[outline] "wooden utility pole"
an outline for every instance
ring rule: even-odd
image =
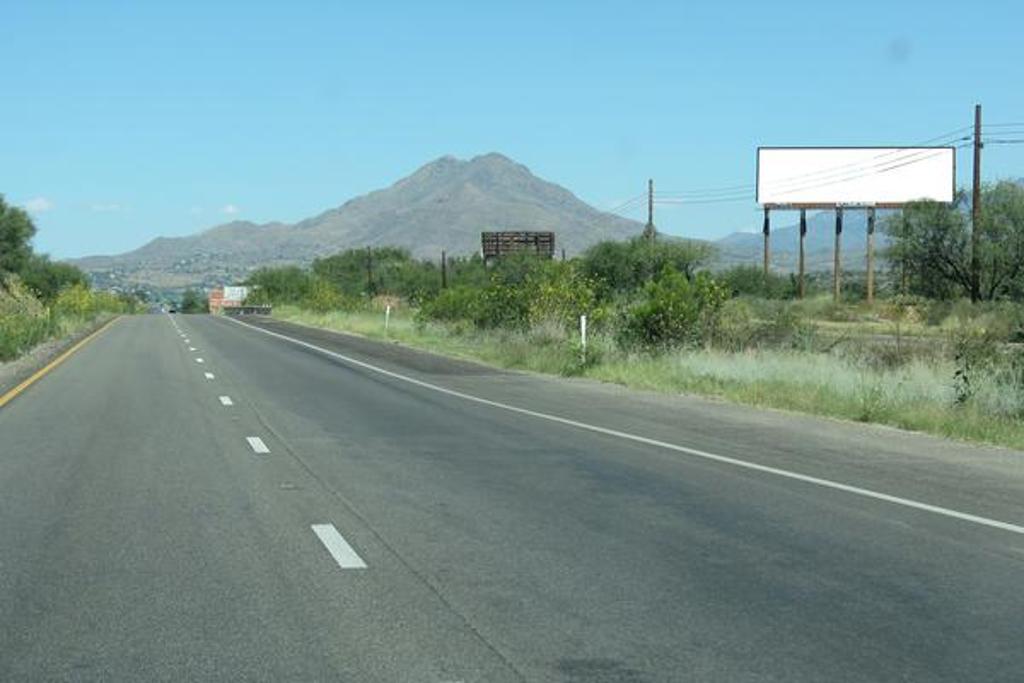
[[[770,269],[770,209],[767,207],[764,208],[763,231],[763,238],[764,242],[763,251],[763,270],[766,277],[768,276]]]
[[[833,287],[834,301],[839,302],[841,294],[841,236],[843,224],[843,208],[837,205],[836,211],[834,258]]]
[[[798,283],[798,298],[803,299],[805,295],[805,241],[807,230],[807,226],[806,209],[800,209],[799,239]]]
[[[654,241],[656,234],[653,218],[654,196],[653,179],[649,179],[648,184],[648,220],[643,232],[643,237],[649,241]]]
[[[870,306],[874,301],[874,238],[876,218],[876,212],[874,207],[869,207],[867,211],[867,260],[866,293],[867,302]]]
[[[973,152],[972,220],[971,247],[971,299],[973,303],[979,300],[981,287],[980,278],[980,261],[979,244],[982,215],[981,182],[981,158],[982,142],[981,138],[982,120],[982,112],[980,103],[975,105]]]
[[[441,285],[442,289],[447,289],[447,269],[446,254],[445,250],[442,250],[441,255]]]

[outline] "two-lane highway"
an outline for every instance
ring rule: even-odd
[[[1024,598],[1018,588],[1024,575],[1024,455],[864,427],[499,371],[357,339],[257,320],[254,325],[208,316],[151,316],[123,318],[0,411],[0,680],[731,681],[1017,680],[1024,667]]]

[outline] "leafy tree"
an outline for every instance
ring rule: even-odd
[[[308,294],[303,301],[303,305],[311,310],[322,313],[346,307],[344,297],[332,283],[321,277],[312,277]]]
[[[253,290],[247,299],[247,303],[265,304],[299,303],[309,297],[312,285],[312,277],[307,271],[297,266],[287,266],[276,268],[261,268],[250,274],[246,282]]]
[[[606,241],[593,246],[584,253],[581,260],[583,274],[595,282],[599,297],[605,299],[639,290],[647,283],[655,279],[668,268],[680,273],[687,279],[692,279],[700,266],[704,265],[713,253],[713,248],[707,243],[682,240],[667,240],[653,241],[635,238],[627,242]]]
[[[24,284],[29,288],[41,299],[47,302],[52,302],[62,290],[75,285],[88,286],[88,278],[80,269],[70,264],[51,261],[47,255],[32,255],[27,261],[21,272],[21,278]]]
[[[5,272],[20,273],[25,267],[32,255],[31,240],[35,233],[36,229],[30,217],[23,209],[7,204],[0,194],[0,273]]]
[[[976,283],[971,268],[972,228],[965,194],[961,191],[953,205],[930,202],[917,202],[909,205],[887,221],[885,228],[892,242],[888,256],[901,291],[939,299],[968,296],[975,300],[988,300],[1021,294],[1024,284],[1024,188],[1012,182],[1003,182],[982,189],[982,220],[978,228],[978,249],[979,273]]]
[[[372,295],[380,293],[397,294],[400,278],[398,273],[413,260],[407,249],[392,247],[379,247],[368,249],[350,249],[331,256],[315,260],[312,267],[314,274],[330,282],[342,292],[351,296]]]
[[[205,313],[209,312],[207,299],[199,291],[189,288],[183,294],[179,310],[183,313]]]
[[[1024,187],[1014,182],[1001,182],[983,192],[981,260],[982,274],[979,284],[979,298],[991,300],[1003,295],[1019,294],[1024,285]]]

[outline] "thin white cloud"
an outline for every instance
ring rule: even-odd
[[[235,215],[241,212],[240,207],[230,203],[221,208],[221,213],[228,215]]]
[[[54,208],[54,205],[52,201],[44,197],[37,197],[27,200],[24,204],[24,208],[31,213],[42,213],[50,210]]]

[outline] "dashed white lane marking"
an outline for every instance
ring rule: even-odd
[[[190,345],[189,350],[190,352],[194,352],[198,350],[196,347],[191,347]]]
[[[443,394],[479,404],[633,442],[639,443],[741,468],[773,475],[892,504],[935,514],[979,525],[1024,535],[1024,526],[968,513],[932,504],[846,484],[839,482],[683,446],[631,433],[616,430],[487,399],[434,384],[385,369],[298,339],[242,322],[232,317],[227,317],[231,322],[309,349],[385,376]]]
[[[195,359],[197,363],[204,363],[204,359],[202,358],[197,358]]]
[[[229,396],[223,395],[219,396],[219,400],[222,405],[227,406],[233,406],[233,401]]]
[[[215,377],[214,373],[206,372],[204,374],[205,378],[209,380],[213,380]]]
[[[344,569],[359,569],[368,567],[332,524],[313,524],[311,528],[339,566]]]
[[[255,453],[262,454],[270,453],[269,448],[265,444],[260,437],[246,437],[247,442]]]

